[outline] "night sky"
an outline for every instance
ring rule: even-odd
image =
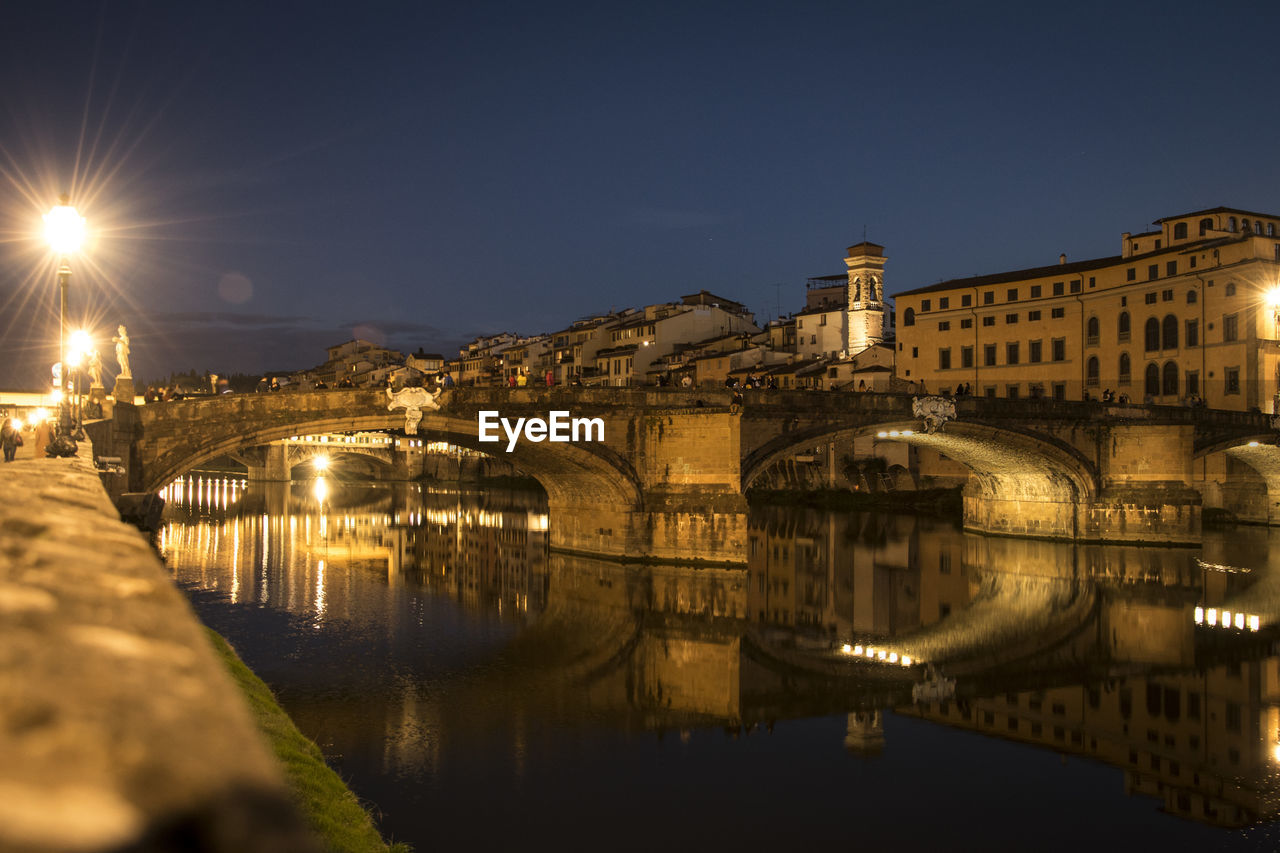
[[[300,368],[324,361],[323,347],[361,336],[404,350],[443,351],[479,333],[552,331],[587,313],[672,299],[705,287],[768,317],[802,308],[805,278],[842,272],[844,248],[866,237],[887,247],[889,293],[946,279],[1119,253],[1119,232],[1144,230],[1158,217],[1221,205],[1280,213],[1276,49],[1280,17],[1275,4],[1062,4],[1052,13],[1038,4],[668,3],[69,3],[6,3],[0,35],[0,389],[40,388],[57,353],[55,266],[39,238],[41,214],[66,190],[88,218],[95,241],[73,264],[70,317],[93,326],[110,371],[110,333],[120,321],[131,329],[134,375],[142,381],[189,368],[221,372]]]

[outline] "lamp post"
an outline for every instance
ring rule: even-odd
[[[61,258],[57,274],[60,294],[59,311],[60,336],[59,340],[60,392],[57,435],[51,444],[52,456],[74,456],[77,450],[75,440],[72,436],[72,422],[67,390],[68,366],[66,362],[66,312],[67,292],[71,271],[67,257],[80,249],[84,236],[85,220],[69,202],[69,197],[63,194],[58,205],[54,206],[44,217],[46,238],[50,246]]]

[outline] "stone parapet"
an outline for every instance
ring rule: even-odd
[[[204,630],[152,549],[137,531],[121,522],[90,460],[93,449],[86,442],[76,459],[21,459],[0,467],[6,500],[0,504],[0,756],[0,850],[79,851],[128,849],[311,850],[315,845],[290,802],[279,767],[264,744],[241,695],[208,644]]]

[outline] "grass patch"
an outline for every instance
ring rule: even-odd
[[[326,849],[335,853],[411,853],[412,847],[403,843],[387,845],[380,835],[371,816],[334,770],[327,765],[319,748],[299,731],[291,719],[278,703],[267,685],[248,668],[222,636],[208,629],[211,643],[245,696],[258,725],[284,769],[289,786],[299,807]]]
[[[960,518],[963,510],[961,488],[925,489],[910,491],[858,492],[840,489],[796,490],[774,490],[752,489],[747,494],[749,502],[780,506],[804,506],[816,508],[843,510],[878,510],[933,515],[949,518]]]

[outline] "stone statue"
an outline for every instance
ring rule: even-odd
[[[437,399],[444,390],[437,387],[434,392],[428,392],[424,387],[408,387],[393,392],[389,386],[386,391],[389,402],[387,407],[389,411],[398,408],[406,408],[406,421],[405,430],[407,435],[417,435],[417,426],[422,417],[422,409],[439,410]]]
[[[94,348],[89,357],[88,370],[91,380],[91,388],[102,388],[102,362],[100,354],[98,350]]]
[[[956,410],[954,401],[947,398],[936,396],[912,397],[912,406],[913,416],[922,418],[925,433],[932,434],[936,432],[948,421],[956,419]]]
[[[128,334],[124,325],[118,325],[118,335],[111,339],[115,345],[116,360],[119,366],[118,378],[131,378],[131,371],[129,363],[129,355],[130,351]]]

